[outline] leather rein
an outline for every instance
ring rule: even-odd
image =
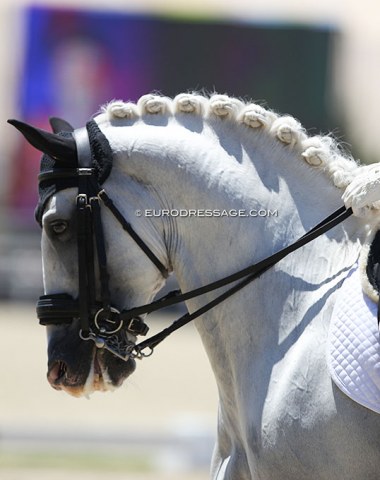
[[[107,258],[101,216],[101,204],[108,208],[121,226],[133,239],[166,279],[169,273],[167,269],[131,226],[106,192],[99,184],[92,168],[92,152],[86,127],[73,132],[78,154],[78,168],[56,168],[39,174],[39,181],[64,177],[78,177],[78,193],[76,199],[78,262],[79,294],[77,300],[66,293],[44,295],[39,298],[37,305],[37,315],[41,325],[71,324],[74,319],[79,319],[80,329],[79,335],[84,340],[93,340],[97,348],[103,348],[125,361],[131,358],[143,358],[151,355],[155,347],[172,333],[210,310],[246,286],[289,254],[297,250],[342,222],[352,214],[352,208],[341,207],[293,243],[257,263],[216,281],[184,293],[179,290],[173,291],[161,298],[148,304],[121,311],[112,306],[107,265]],[[201,296],[235,282],[237,283],[192,313],[186,313],[168,327],[144,341],[136,344],[137,335],[145,336],[149,329],[140,316]],[[96,266],[98,273],[98,283],[96,279]],[[100,302],[95,298],[100,296]]]

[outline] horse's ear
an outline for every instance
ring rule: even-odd
[[[49,120],[50,125],[54,133],[65,132],[73,132],[74,128],[65,120],[57,117],[50,117]]]
[[[66,137],[45,131],[20,121],[16,120],[8,120],[8,122],[20,131],[31,145],[43,152],[56,159],[65,160],[70,160],[75,161],[77,158],[77,152],[75,140],[71,137]]]

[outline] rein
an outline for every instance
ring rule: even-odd
[[[155,347],[172,333],[210,310],[246,286],[289,254],[297,250],[342,222],[352,214],[352,209],[340,208],[292,244],[257,263],[228,276],[193,290],[183,293],[178,289],[151,303],[120,312],[111,305],[107,259],[101,215],[100,203],[109,209],[123,229],[129,234],[166,279],[168,270],[133,229],[97,180],[92,167],[92,153],[87,131],[84,127],[73,132],[77,147],[78,157],[78,168],[56,169],[49,170],[39,175],[39,181],[60,177],[78,178],[78,194],[76,198],[77,232],[79,283],[79,295],[77,301],[65,293],[44,295],[39,298],[37,305],[37,315],[42,325],[70,324],[74,319],[79,318],[80,324],[80,337],[84,340],[93,340],[98,348],[103,348],[125,361],[131,358],[143,358],[151,355]],[[135,340],[138,335],[145,336],[149,329],[140,316],[211,292],[241,280],[236,284],[194,312],[185,314],[162,331],[146,340],[136,344]],[[95,262],[96,257],[99,276],[99,286],[96,285]],[[95,299],[97,290],[101,301]]]
[[[178,290],[171,292],[166,296],[150,304],[130,310],[125,313],[132,314],[150,313],[159,309],[191,299],[220,288],[240,279],[245,279],[202,307],[192,313],[187,313],[177,320],[170,326],[161,332],[142,342],[135,346],[137,353],[147,348],[153,349],[172,333],[188,323],[202,315],[225,300],[257,278],[267,270],[276,264],[285,257],[328,231],[349,217],[352,213],[352,208],[347,209],[343,206],[329,216],[292,244],[282,249],[259,262],[229,276],[223,278],[219,280],[185,293],[182,293]]]

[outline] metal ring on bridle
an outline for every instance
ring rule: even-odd
[[[136,352],[131,355],[134,358],[141,359],[149,357],[154,353],[154,347],[148,346],[141,348],[138,347],[138,345],[135,345],[133,349]],[[146,354],[142,351],[146,349],[150,349],[149,350]]]
[[[94,319],[94,323],[100,334],[112,335],[118,332],[123,326],[123,320],[119,317],[120,311],[113,307],[109,307],[109,309],[101,308],[96,314]],[[107,312],[108,309],[112,314],[116,314],[117,322],[107,316],[108,317],[102,318],[102,312]],[[112,329],[108,329],[107,326],[113,327],[118,321],[118,323],[116,327]],[[105,322],[105,326],[100,323],[101,321]]]

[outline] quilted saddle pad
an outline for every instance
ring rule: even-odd
[[[380,352],[379,333],[377,321],[377,305],[363,292],[359,270],[356,265],[350,272],[339,291],[333,311],[329,332],[328,345],[328,360],[331,376],[337,386],[354,401],[380,414]]]

